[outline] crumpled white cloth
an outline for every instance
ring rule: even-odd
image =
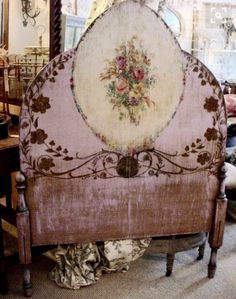
[[[79,244],[66,246],[59,246],[55,252],[55,256],[57,263],[50,273],[48,277],[61,287],[72,289],[78,289],[83,286],[87,286],[95,283],[101,276],[103,272],[108,273],[118,271],[128,271],[131,262],[142,256],[150,244],[151,238],[147,238],[145,239],[136,239],[109,241],[94,243]]]

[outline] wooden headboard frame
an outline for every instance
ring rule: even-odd
[[[202,232],[210,232],[210,245],[212,249],[208,275],[211,279],[215,274],[217,249],[222,245],[226,207],[226,199],[224,191],[225,168],[221,168],[224,161],[224,151],[226,132],[224,99],[221,90],[215,78],[204,65],[191,55],[176,50],[182,58],[184,73],[181,83],[185,86],[178,110],[158,137],[150,144],[142,150],[137,150],[130,153],[120,151],[110,145],[102,135],[96,135],[89,125],[79,105],[76,106],[71,89],[75,85],[71,75],[76,52],[72,50],[61,54],[51,61],[38,75],[28,90],[21,111],[20,134],[21,173],[17,177],[18,198],[17,219],[20,261],[24,266],[24,286],[26,295],[32,295],[30,272],[27,265],[31,263],[31,247],[48,244],[71,243],[115,239]],[[158,61],[161,51],[155,52],[159,48],[151,41],[146,48],[154,45],[154,58]],[[156,15],[152,23],[160,32],[163,25]],[[107,14],[113,24],[112,13],[118,9],[113,7]],[[158,74],[169,76],[173,74],[169,70]],[[195,107],[192,116],[188,111],[190,107]],[[145,15],[153,17],[152,12],[146,10]],[[154,97],[166,100],[166,97],[157,97],[156,91]],[[195,130],[189,131],[188,124]],[[159,91],[164,85],[158,84]],[[127,1],[130,6],[135,1]],[[160,110],[155,110],[155,118]],[[158,32],[151,27],[152,32]]]

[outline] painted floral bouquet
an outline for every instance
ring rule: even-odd
[[[131,123],[138,125],[140,121],[142,112],[152,105],[155,106],[155,104],[149,97],[149,90],[156,81],[155,76],[151,75],[150,62],[140,42],[138,49],[135,45],[137,42],[137,38],[133,37],[127,44],[122,44],[116,51],[116,57],[111,61],[107,60],[107,64],[106,71],[100,75],[100,80],[110,80],[109,84],[105,86],[107,90],[107,95],[110,101],[113,105],[113,109],[117,108],[119,111],[119,119],[129,118]]]

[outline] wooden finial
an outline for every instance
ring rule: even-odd
[[[25,194],[26,184],[26,180],[24,174],[20,172],[19,171],[16,175],[16,186],[18,193],[17,210],[18,212],[22,212],[27,210],[27,207],[25,199]]]
[[[220,183],[220,188],[219,192],[218,199],[224,200],[226,199],[225,190],[225,183],[227,168],[226,164],[224,163],[222,167],[221,168],[219,177]]]

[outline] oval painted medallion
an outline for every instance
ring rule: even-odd
[[[181,50],[177,42],[163,21],[149,8],[131,0],[114,6],[97,19],[83,37],[77,49],[73,70],[73,90],[78,109],[93,132],[107,144],[116,149],[124,152],[144,149],[152,146],[152,142],[169,123],[173,116],[181,100],[184,86],[183,57]]]

